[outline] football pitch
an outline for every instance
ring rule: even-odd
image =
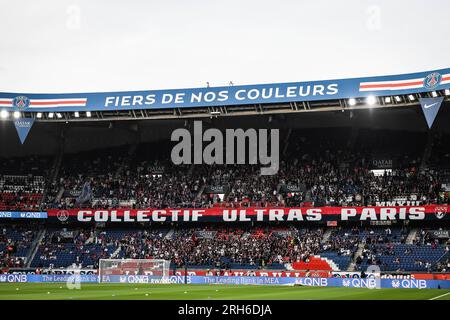
[[[368,289],[333,287],[265,286],[207,285],[188,285],[174,284],[170,285],[140,284],[133,285],[127,284],[82,284],[80,289],[69,289],[65,283],[2,283],[0,287],[0,300],[450,300],[450,290],[424,289]]]

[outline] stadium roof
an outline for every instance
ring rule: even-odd
[[[170,120],[161,119],[145,120],[136,119],[125,121],[100,121],[80,121],[70,120],[66,122],[56,118],[43,121],[36,121],[25,143],[21,144],[17,135],[14,121],[0,121],[0,144],[2,148],[1,157],[53,154],[64,145],[64,152],[73,153],[117,146],[157,141],[169,141],[172,131],[178,128],[189,128],[195,118],[174,118]],[[208,117],[202,118],[205,128],[273,128],[284,129],[286,133],[291,129],[318,129],[317,133],[325,136],[334,132],[329,128],[344,128],[390,130],[394,135],[397,131],[420,132],[425,134],[429,131],[420,105],[394,106],[396,107],[382,107],[363,109],[338,109],[333,111],[315,112],[269,113],[256,116],[252,115],[227,117]],[[445,134],[450,134],[450,128],[448,124],[450,120],[450,102],[444,102],[430,131]]]

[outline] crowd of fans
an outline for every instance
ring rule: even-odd
[[[171,260],[176,266],[181,267],[186,263],[191,266],[228,267],[232,264],[248,265],[257,268],[262,265],[283,262],[282,257],[285,257],[291,248],[292,238],[276,236],[268,230],[256,229],[233,229],[223,228],[212,231],[205,236],[200,228],[186,228],[176,230],[170,237],[156,231],[143,231],[125,236],[120,242],[123,257],[134,258],[149,258]]]
[[[80,207],[119,208],[211,207],[215,206],[234,207],[256,206],[265,207],[314,205],[319,206],[373,205],[397,199],[418,201],[424,204],[448,202],[448,197],[442,197],[450,176],[441,162],[430,161],[424,166],[421,159],[426,141],[420,134],[364,130],[355,135],[351,129],[333,129],[334,134],[323,135],[319,130],[292,130],[280,157],[278,174],[266,176],[260,175],[261,165],[174,165],[170,159],[170,145],[158,143],[134,145],[65,155],[60,163],[51,170],[52,158],[5,159],[0,164],[0,211],[35,211],[50,208],[75,208]],[[60,253],[75,254],[77,262],[96,261],[102,257],[107,257],[117,250],[121,256],[135,258],[152,257],[172,260],[177,266],[187,262],[194,265],[221,265],[244,264],[252,266],[263,266],[307,260],[310,256],[325,252],[334,252],[343,256],[353,256],[361,243],[365,244],[361,256],[356,258],[356,265],[386,264],[380,257],[393,255],[392,234],[366,233],[361,239],[361,229],[343,233],[335,231],[324,241],[322,230],[291,230],[287,233],[251,229],[217,230],[214,237],[198,237],[195,229],[180,229],[171,237],[147,230],[116,237],[78,232],[70,248],[53,234],[41,242],[38,259],[48,264],[59,259]],[[23,247],[27,238],[5,239],[3,234],[1,264],[19,266],[24,264],[23,256],[13,254],[8,250]],[[435,153],[445,158],[449,153],[443,139],[437,139],[432,147]],[[425,233],[418,238],[416,245],[437,246]],[[388,163],[387,170],[375,172],[377,158],[383,164]],[[421,267],[432,268],[429,262],[418,259],[414,263]],[[406,235],[399,234],[396,242],[404,243]],[[444,258],[438,268],[447,268]],[[392,262],[402,265],[401,259]]]
[[[424,136],[418,133],[408,133],[361,129],[357,135],[352,135],[352,129],[330,129],[330,134],[323,135],[318,129],[292,131],[280,156],[279,170],[277,174],[266,176],[260,175],[260,165],[174,165],[170,159],[170,145],[162,143],[142,144],[65,155],[54,173],[55,179],[51,179],[50,159],[31,158],[24,161],[6,160],[0,167],[0,205],[3,209],[35,211],[39,209],[88,207],[101,208],[133,208],[198,207],[225,206],[230,207],[255,206],[299,206],[306,202],[315,205],[374,205],[379,202],[392,201],[399,199],[418,201],[425,204],[448,202],[445,191],[450,175],[444,174],[445,170],[435,166],[422,166],[421,158],[425,144]],[[384,172],[375,173],[374,161],[379,160],[390,163]],[[449,152],[439,138],[432,148],[441,150],[439,154],[445,157]]]
[[[82,207],[98,208],[237,207],[295,207],[304,205],[323,206],[375,205],[380,202],[390,202],[399,199],[431,204],[449,203],[450,187],[450,176],[448,135],[437,135],[430,146],[432,157],[422,160],[427,142],[426,135],[422,133],[346,128],[328,128],[326,134],[319,129],[293,130],[280,141],[280,161],[278,174],[266,176],[260,175],[261,165],[174,165],[170,159],[171,145],[163,143],[147,143],[64,155],[59,163],[50,157],[35,157],[0,159],[0,211],[35,211],[56,208],[64,209]],[[374,265],[384,269],[403,271],[405,267],[427,271],[450,271],[450,245],[448,240],[436,240],[425,230],[420,230],[412,244],[405,244],[409,229],[374,228],[336,228],[326,234],[323,228],[302,229],[287,227],[281,229],[265,227],[210,227],[204,228],[176,228],[172,231],[161,229],[136,229],[117,232],[92,229],[78,230],[47,230],[45,236],[38,244],[31,267],[64,267],[74,263],[84,266],[91,265],[96,267],[100,258],[150,258],[170,260],[177,268],[185,265],[212,268],[229,268],[240,266],[255,268],[281,267],[296,262],[308,262],[313,255],[354,259],[356,271]],[[2,227],[0,231],[0,268],[23,267],[30,262],[31,248],[37,232],[34,228]]]
[[[390,229],[386,229],[385,234],[381,234],[371,239],[366,239],[361,243],[364,245],[361,256],[356,257],[356,269],[360,270],[370,266],[376,266],[383,270],[399,271],[397,272],[414,270],[425,271],[446,271],[447,261],[446,257],[450,249],[450,240],[445,238],[440,240],[432,238],[427,230],[423,229],[419,230],[416,238],[412,240],[412,244],[405,244],[408,229],[403,229],[396,237],[392,237],[390,233]]]
[[[107,242],[102,234],[96,235],[92,229],[83,229],[55,231],[50,229],[42,239],[39,244],[33,260],[30,264],[32,267],[43,268],[68,267],[72,265],[85,266],[92,266],[97,264],[99,259],[106,258],[110,258],[116,248],[108,241]]]
[[[23,226],[5,226],[0,226],[0,270],[4,268],[19,268],[24,266],[26,261],[27,256],[30,252],[32,242],[37,233],[33,230],[30,230]]]
[[[206,170],[197,165],[191,168],[175,166],[167,162],[155,162],[154,166],[140,167],[131,169],[126,165],[124,171],[115,175],[111,173],[104,175],[99,174],[63,176],[59,178],[60,183],[50,192],[44,207],[71,208],[86,206],[93,207],[163,208],[170,207],[201,207],[224,206],[231,207],[254,206],[300,206],[304,201],[320,205],[374,205],[378,202],[393,201],[397,198],[418,201],[422,203],[442,203],[441,195],[443,182],[437,170],[422,170],[415,166],[390,171],[380,175],[375,175],[368,165],[341,167],[339,158],[330,154],[330,160],[294,160],[294,164],[288,167],[281,167],[279,174],[272,176],[262,176],[257,173],[259,168],[252,166],[226,166],[216,170],[210,175],[203,175]],[[87,201],[77,201],[85,184],[89,185],[90,193]],[[206,188],[211,186],[223,187],[224,193],[220,194],[207,192]],[[299,186],[299,190],[288,192],[282,190],[283,185]],[[155,166],[162,170],[157,172],[151,170]],[[15,197],[21,197],[20,192]],[[215,178],[219,174],[221,179]]]
[[[45,185],[44,178],[41,176],[17,176],[5,175],[0,177],[0,211],[38,211],[40,207]]]
[[[323,240],[324,232],[322,228],[304,229],[298,229],[293,227],[280,229],[272,228],[237,228],[190,228],[178,229],[170,236],[157,230],[149,231],[142,231],[128,234],[115,243],[121,247],[120,257],[136,259],[161,259],[170,260],[175,266],[180,267],[185,265],[209,268],[221,268],[225,269],[243,267],[248,268],[283,267],[284,264],[296,262],[308,262],[312,255],[319,255],[324,252],[334,251],[339,255],[352,255],[357,245],[356,241],[345,241],[338,237],[330,237],[327,241]]]
[[[39,211],[42,203],[43,196],[48,180],[52,161],[50,157],[46,157],[28,156],[30,157],[12,158],[0,158],[0,211]]]
[[[154,150],[155,146],[143,145],[139,147],[131,158],[122,162],[122,169],[115,168],[107,170],[110,176],[116,171],[118,178],[104,181],[101,174],[91,175],[93,194],[93,198],[114,198],[116,207],[122,200],[123,206],[150,207],[193,207],[226,206],[232,207],[247,206],[298,206],[305,201],[319,205],[373,205],[377,202],[390,201],[400,198],[420,201],[424,203],[435,203],[442,201],[439,195],[446,180],[437,169],[421,168],[420,163],[424,142],[423,136],[419,135],[411,140],[412,133],[399,133],[364,131],[359,134],[353,150],[349,145],[351,138],[351,131],[347,129],[335,129],[335,135],[322,135],[316,130],[301,130],[293,132],[288,141],[288,147],[281,157],[279,172],[271,176],[261,176],[259,165],[210,165],[174,166],[169,159],[170,150],[164,146],[155,147],[160,151],[157,157],[147,150]],[[373,173],[373,160],[382,157],[392,162],[392,169],[380,174]],[[222,194],[207,192],[210,186],[224,189]],[[290,193],[282,189],[286,185],[293,186],[298,189]],[[80,190],[83,179],[76,185]],[[64,183],[70,182],[70,175],[68,180],[63,179]],[[100,189],[98,180],[104,184]],[[73,177],[74,169],[69,171]]]
[[[120,243],[123,253],[123,257],[138,259],[152,258],[170,260],[179,268],[186,263],[191,266],[202,266],[206,268],[236,268],[243,267],[250,268],[281,267],[285,264],[296,262],[308,262],[312,255],[319,255],[324,252],[335,252],[339,255],[352,255],[357,244],[353,241],[344,241],[338,237],[330,237],[327,241],[323,240],[324,232],[322,228],[298,229],[293,227],[281,229],[267,228],[222,228],[207,229],[207,237],[201,231],[206,229],[196,228],[178,229],[170,238],[156,231],[152,232],[146,231],[126,236]]]
[[[170,260],[175,267],[182,267],[186,264],[190,267],[219,268],[225,269],[242,267],[255,269],[269,267],[285,268],[283,264],[302,261],[307,262],[311,255],[316,255],[328,251],[335,251],[343,255],[349,254],[343,249],[348,248],[347,243],[343,243],[340,239],[334,238],[323,241],[323,230],[318,228],[310,229],[297,229],[293,227],[280,228],[262,227],[234,228],[228,227],[198,228],[177,228],[170,233],[165,229],[140,229],[121,231],[105,231],[83,230],[73,233],[67,238],[61,237],[60,232],[48,232],[47,236],[42,239],[35,260],[32,265],[38,267],[62,267],[72,263],[85,266],[90,264],[96,268],[99,258],[159,259]]]
[[[346,261],[342,270],[346,270],[351,260],[355,260],[355,270],[363,270],[371,266],[378,266],[381,270],[400,271],[410,270],[448,272],[450,252],[450,239],[438,240],[431,238],[426,230],[419,231],[412,244],[404,244],[412,229],[383,227],[373,228],[366,227],[336,228],[329,230],[322,228],[300,228],[292,226],[281,227],[267,226],[252,227],[220,226],[166,228],[162,227],[147,229],[139,228],[118,230],[89,228],[79,229],[47,229],[44,237],[38,243],[33,258],[28,265],[34,268],[63,268],[75,265],[83,268],[98,267],[98,261],[103,258],[162,259],[171,261],[173,267],[182,269],[186,265],[190,268],[215,269],[286,269],[288,265],[298,262],[308,263],[312,256],[321,256],[337,261],[342,258]],[[24,267],[32,252],[32,243],[36,238],[37,230],[32,227],[5,226],[0,229],[0,269]]]

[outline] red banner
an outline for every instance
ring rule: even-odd
[[[194,208],[182,209],[88,209],[48,210],[48,218],[57,217],[60,221],[99,222],[186,222],[209,221],[232,222],[263,221],[309,221],[313,222],[322,221],[390,221],[413,220],[447,220],[448,205],[425,205],[423,206],[398,206],[382,207],[378,206],[362,207],[328,207],[264,208],[241,208],[237,209],[227,208],[214,208],[198,209]]]

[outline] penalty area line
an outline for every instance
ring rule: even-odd
[[[444,294],[428,299],[431,300],[435,300],[445,296],[449,294],[450,294],[450,292]]]

